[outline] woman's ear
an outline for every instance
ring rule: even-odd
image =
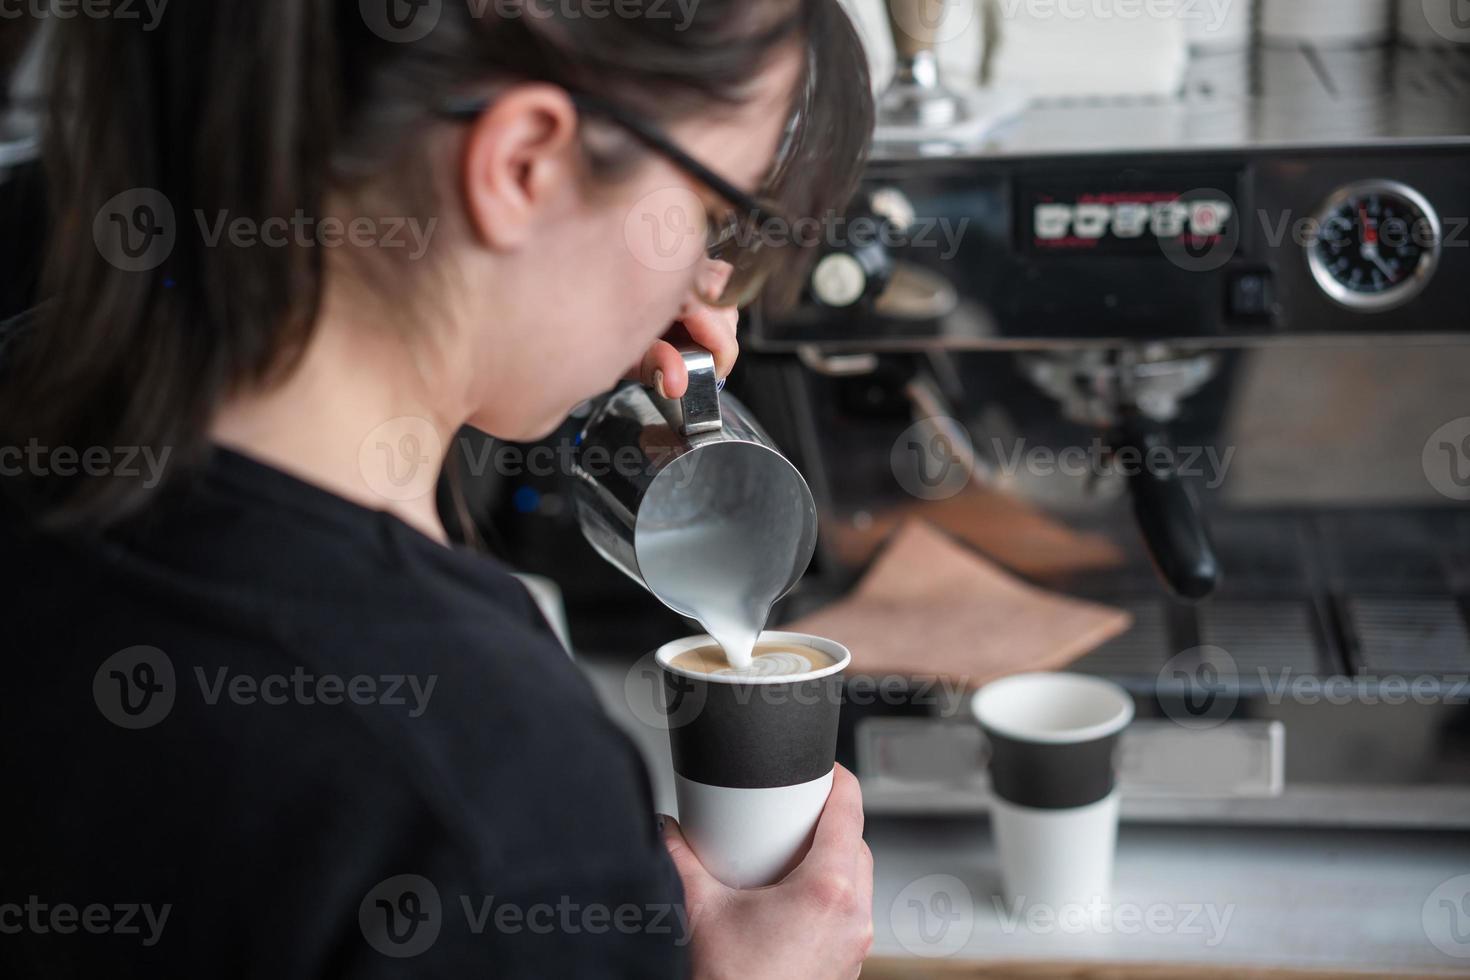
[[[464,148],[462,178],[468,219],[473,233],[490,249],[509,251],[518,248],[527,240],[564,182],[577,179],[577,147],[578,113],[567,92],[556,86],[532,83],[514,86],[505,90],[471,127]]]

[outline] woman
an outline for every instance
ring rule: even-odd
[[[736,358],[734,302],[752,296],[771,267],[796,267],[751,228],[836,207],[854,182],[871,116],[860,46],[835,0],[702,0],[694,5],[623,2],[176,0],[153,22],[78,18],[54,24],[53,120],[47,146],[55,213],[42,314],[4,363],[5,557],[25,575],[7,594],[11,692],[0,719],[8,800],[0,859],[0,973],[43,976],[855,976],[870,940],[871,867],[855,780],[840,772],[808,858],[772,889],[731,892],[703,872],[671,820],[658,835],[642,763],[557,646],[520,585],[497,562],[452,545],[432,502],[433,475],[462,423],[513,441],[543,437],[575,406],[630,372],[676,396],[687,381],[671,341],[688,337],[714,350],[722,374]]]

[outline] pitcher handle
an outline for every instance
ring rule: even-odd
[[[717,377],[714,355],[709,351],[696,345],[679,348],[688,376],[688,386],[685,394],[679,401],[680,428],[685,435],[719,431],[723,426],[719,397],[724,382]]]

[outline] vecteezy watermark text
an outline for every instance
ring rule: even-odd
[[[972,678],[940,675],[885,675],[853,674],[842,680],[842,703],[855,707],[881,706],[931,709],[940,717],[953,716],[963,708],[974,685]],[[642,656],[624,676],[624,699],[631,713],[646,726],[659,730],[680,728],[699,716],[707,702],[707,687],[702,684],[693,684],[675,675],[672,692],[665,688],[664,674],[652,653]],[[820,682],[808,680],[785,684],[736,685],[731,696],[741,706],[755,702],[765,705],[816,705],[831,695]]]
[[[956,222],[946,217],[917,217],[902,230],[891,222],[861,215],[830,214],[790,218],[777,214],[764,214],[759,221],[743,223],[731,233],[729,244],[745,251],[788,248],[841,250],[858,249],[874,244],[911,251],[934,250],[942,261],[952,259],[958,252],[971,219],[963,217]],[[705,205],[689,186],[662,187],[640,198],[624,218],[624,241],[631,254],[644,267],[657,272],[683,271],[704,260],[708,253],[708,219]]]
[[[1216,490],[1224,483],[1233,461],[1237,447],[1152,445],[1146,448],[1133,445],[1114,445],[1098,436],[1086,445],[1056,447],[1029,444],[1023,436],[1007,446],[999,437],[990,439],[989,456],[982,467],[977,461],[976,450],[963,424],[950,417],[935,416],[922,419],[905,429],[894,442],[890,454],[890,466],[899,485],[911,495],[926,500],[948,499],[964,490],[978,471],[1011,479],[1022,473],[1041,478],[1056,477],[1112,479],[1148,474],[1201,480],[1207,489]]]
[[[558,476],[649,478],[662,474],[667,486],[679,491],[689,487],[700,473],[700,454],[683,453],[674,445],[623,446],[613,447],[564,438],[527,446],[490,439],[478,442],[456,438],[459,472],[475,480],[490,474],[512,479],[543,478]],[[423,498],[435,490],[445,455],[442,440],[433,423],[420,416],[401,416],[376,426],[359,445],[359,469],[366,485],[385,499],[400,501]]]
[[[196,208],[192,216],[201,244],[207,248],[360,248],[402,252],[408,260],[417,261],[427,253],[440,219],[409,216],[312,216],[299,208],[290,215],[239,215],[223,209],[210,213]],[[98,251],[108,262],[124,272],[148,272],[164,264],[173,253],[182,225],[169,198],[155,188],[137,187],[115,195],[99,209],[93,220],[93,238]]]
[[[215,707],[223,702],[242,707],[263,706],[267,709],[285,705],[337,707],[346,704],[407,710],[408,718],[420,718],[427,710],[439,676],[391,673],[342,675],[330,672],[312,672],[298,665],[288,673],[251,674],[222,666],[209,670],[196,665],[191,673],[203,704]],[[182,690],[171,657],[157,647],[142,645],[122,649],[105,659],[93,676],[93,698],[103,716],[120,727],[134,730],[154,727],[168,717]]]
[[[359,923],[363,936],[373,949],[385,956],[402,959],[418,956],[432,947],[446,926],[461,927],[474,937],[486,934],[547,936],[641,934],[670,936],[676,945],[685,946],[690,940],[689,917],[683,905],[672,903],[624,903],[617,905],[580,902],[565,894],[553,900],[526,902],[514,901],[491,894],[459,894],[454,904],[460,915],[450,915],[435,883],[420,874],[399,874],[378,883],[366,894],[359,907]]]
[[[1012,20],[1022,15],[1035,20],[1063,19],[1068,20],[1178,20],[1188,22],[1201,22],[1204,31],[1215,32],[1223,28],[1236,4],[1245,4],[1250,0],[1000,0],[1000,12],[1003,19]]]
[[[1008,904],[999,897],[991,898],[1002,932],[1009,936],[1019,931],[1039,935],[1116,934],[1125,936],[1146,933],[1157,935],[1203,936],[1204,947],[1213,948],[1223,942],[1236,907],[1233,903],[1221,906],[1210,903],[1180,903],[1156,902],[1145,905],[1127,902],[1114,903],[1097,899],[1056,904],[1029,902],[1023,895]]]
[[[1232,445],[1221,451],[1213,446],[1180,446],[1154,445],[1145,450],[1136,446],[1110,446],[1100,438],[1094,438],[1089,445],[1054,448],[1046,446],[1027,446],[1025,438],[1018,438],[1008,452],[999,438],[990,440],[1002,474],[1011,477],[1022,471],[1040,477],[1059,475],[1073,477],[1137,476],[1145,472],[1162,477],[1169,475],[1202,479],[1207,489],[1216,489],[1224,482],[1236,450]]]
[[[685,32],[693,22],[700,0],[463,0],[470,17],[477,19],[492,17],[501,20],[533,19],[569,21],[605,19],[675,21],[674,32]],[[433,32],[442,17],[445,0],[359,0],[359,11],[367,27],[382,39],[396,43],[412,43],[423,39]]]
[[[348,245],[361,248],[408,249],[407,258],[417,261],[427,253],[438,220],[436,216],[422,223],[418,218],[403,216],[376,218],[365,216],[346,218],[333,217],[313,218],[299,208],[291,217],[272,217],[261,220],[240,216],[232,217],[227,210],[218,210],[211,217],[201,210],[194,212],[202,240],[207,247],[216,248],[224,241],[237,248],[247,248],[261,245],[270,248],[301,247],[339,248]]]
[[[1232,904],[1155,902],[1146,904],[1109,901],[1102,897],[1059,903],[1035,902],[1021,895],[1009,902],[999,896],[991,896],[994,919],[984,913],[967,883],[950,874],[929,874],[906,884],[889,905],[889,923],[895,939],[906,951],[923,958],[952,957],[968,946],[978,927],[996,926],[1002,935],[1133,935],[1145,934],[1201,937],[1204,947],[1215,948],[1225,940],[1236,906]]]
[[[65,478],[83,475],[90,477],[111,476],[130,479],[141,477],[143,489],[153,489],[161,483],[171,452],[171,447],[133,446],[102,447],[46,446],[33,437],[23,446],[0,446],[0,477],[15,477],[26,475],[37,477],[59,476]]]
[[[81,906],[66,902],[46,902],[36,895],[30,895],[24,903],[14,902],[0,903],[0,935],[17,935],[22,933],[67,935],[83,932],[94,935],[139,936],[142,947],[153,947],[158,943],[172,909],[171,903],[156,907],[147,903],[89,903]]]
[[[515,19],[523,17],[533,19],[592,20],[621,19],[674,20],[677,15],[676,31],[686,30],[692,22],[701,0],[466,0],[472,15],[480,19],[490,14],[502,19]]]
[[[356,675],[345,677],[335,674],[313,674],[298,666],[289,674],[269,674],[261,677],[240,673],[231,674],[228,667],[217,668],[211,677],[203,668],[194,667],[194,674],[205,703],[212,705],[218,704],[222,698],[241,706],[260,704],[275,706],[290,704],[335,706],[346,703],[408,708],[408,718],[418,718],[425,712],[438,679],[436,675],[429,675],[425,681],[412,674]]]
[[[0,0],[0,20],[12,20],[28,17],[38,20],[53,18],[57,20],[69,20],[79,18],[99,20],[142,21],[142,31],[151,32],[157,28],[170,0]]]
[[[1271,706],[1290,704],[1436,705],[1470,705],[1470,675],[1340,674],[1325,676],[1298,672],[1287,666],[1275,671],[1260,666],[1252,673],[1241,673],[1232,655],[1220,646],[1206,645],[1184,650],[1169,659],[1155,678],[1163,713],[1182,727],[1199,730],[1217,727],[1229,720],[1245,689]]]

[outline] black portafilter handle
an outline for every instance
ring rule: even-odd
[[[1165,426],[1132,409],[1124,411],[1117,430],[1117,446],[1133,448],[1140,463],[1127,474],[1134,515],[1157,573],[1171,591],[1186,600],[1200,600],[1213,593],[1221,580],[1222,570],[1207,527],[1190,486],[1177,471],[1177,457]]]

